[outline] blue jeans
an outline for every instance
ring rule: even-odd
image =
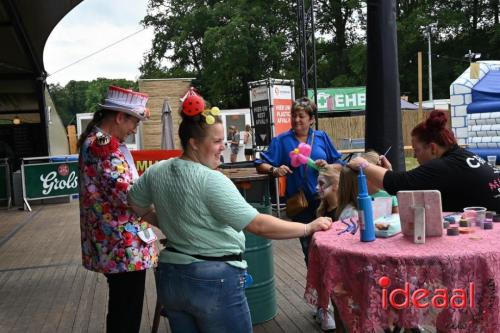
[[[319,207],[320,201],[319,199],[310,199],[308,202],[308,207],[302,212],[295,216],[289,217],[292,221],[296,222],[300,222],[306,224],[312,222],[316,217],[316,211]],[[311,236],[306,237],[302,237],[299,239],[300,241],[305,261],[307,267],[308,264],[308,255],[309,245],[311,240]]]
[[[226,332],[247,333],[252,332],[251,318],[244,287],[244,270],[229,265],[224,262],[212,261],[205,261],[186,265],[160,263],[158,269],[158,297],[169,320],[170,328],[173,333],[222,333]]]

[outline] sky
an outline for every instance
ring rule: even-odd
[[[119,43],[74,65],[52,75],[51,74],[68,65],[126,37],[144,28],[138,23],[145,17],[148,0],[84,0],[63,18],[54,29],[49,37],[44,50],[44,65],[49,76],[47,80],[49,83],[65,85],[69,80],[85,80],[89,81],[99,77],[114,78],[124,78],[130,80],[136,80],[139,76],[139,67],[145,54],[151,47],[151,41],[153,37],[153,29],[149,28]]]

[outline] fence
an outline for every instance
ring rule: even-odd
[[[348,149],[351,148],[361,148],[362,143],[365,136],[365,115],[359,116],[323,118],[319,118],[319,128],[327,133],[332,139],[336,147]],[[425,110],[421,112],[414,110],[409,111],[402,111],[402,129],[404,146],[411,146],[411,130],[419,123],[428,116],[431,110]],[[451,120],[449,111],[443,111],[449,117],[448,126],[451,130]]]

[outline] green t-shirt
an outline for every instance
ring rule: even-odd
[[[169,245],[181,252],[195,255],[214,256],[220,256],[243,253],[245,249],[245,237],[242,230],[259,214],[257,210],[247,203],[231,180],[218,171],[212,170],[201,164],[177,158],[155,163],[144,173],[132,187],[129,194],[133,202],[140,207],[146,207],[154,203],[160,229],[165,235]],[[188,264],[199,260],[184,254],[163,250],[160,254],[160,262],[179,264]],[[230,261],[231,265],[242,268],[246,268],[246,262]]]
[[[380,189],[379,191],[371,195],[372,198],[383,197],[392,197],[392,207],[398,207],[398,203],[397,198],[396,196],[392,196],[384,190]]]

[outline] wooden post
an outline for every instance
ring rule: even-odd
[[[470,79],[479,79],[480,73],[480,68],[479,63],[471,63],[470,66]]]
[[[67,133],[70,151],[70,154],[77,154],[77,136],[76,129],[75,125],[68,125],[67,128]]]

